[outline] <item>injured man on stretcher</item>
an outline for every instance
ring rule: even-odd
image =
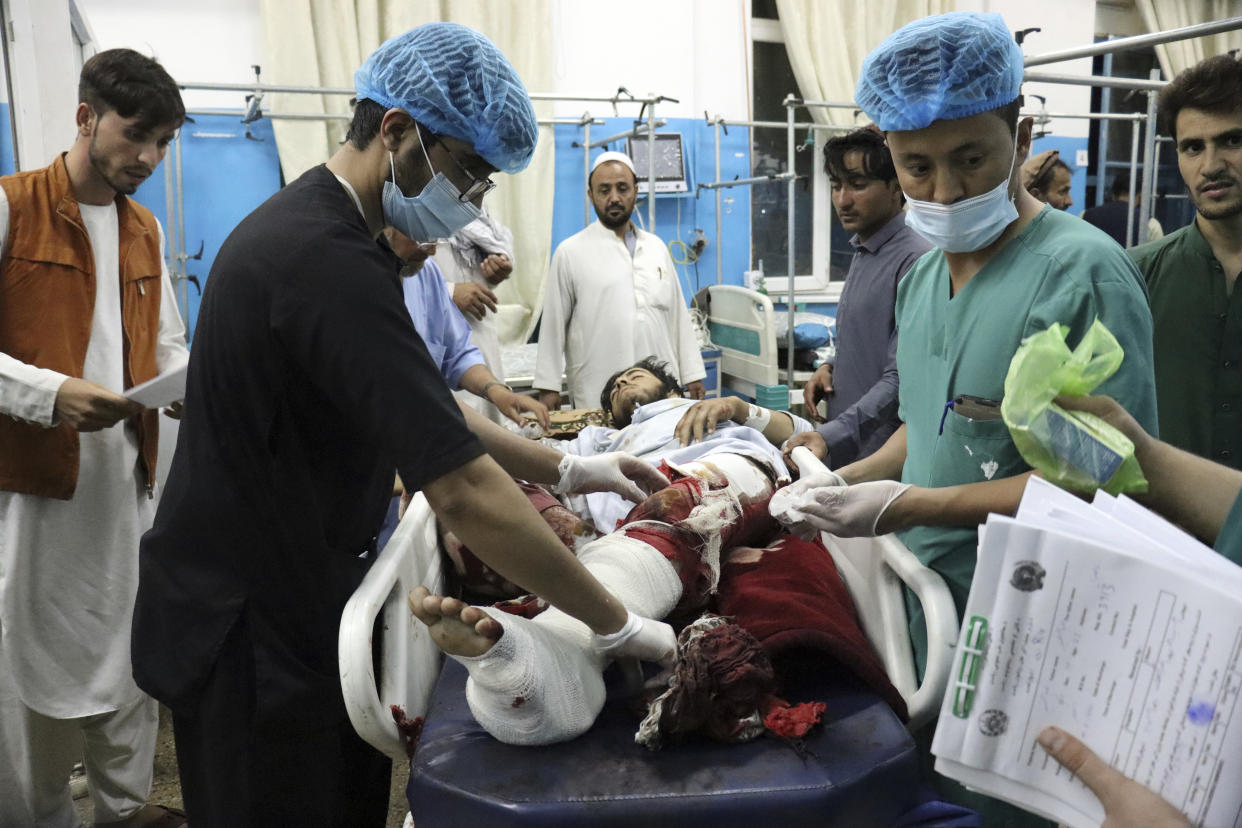
[[[476,606],[417,587],[409,597],[411,612],[428,626],[433,642],[468,669],[467,700],[477,721],[496,738],[509,744],[545,744],[575,738],[591,726],[606,700],[603,673],[619,643],[640,635],[651,639],[642,651],[658,655],[670,687],[651,702],[636,739],[653,748],[675,735],[694,731],[725,741],[743,741],[770,729],[785,736],[801,736],[824,708],[810,703],[792,707],[777,694],[784,671],[823,667],[872,687],[905,719],[905,706],[857,623],[854,606],[824,546],[783,533],[766,508],[774,490],[790,481],[779,447],[790,435],[814,428],[809,422],[786,412],[766,411],[734,397],[696,401],[681,398],[679,386],[663,364],[649,358],[613,376],[600,401],[616,427],[587,426],[571,441],[556,441],[564,453],[588,456],[623,450],[659,465],[671,484],[634,506],[615,494],[587,494],[564,504],[537,486],[524,485],[528,497],[579,560],[630,612],[630,623],[611,636],[596,635],[583,623],[504,580],[451,536],[443,538],[453,571],[467,591],[507,600],[492,606]],[[651,618],[684,628],[675,642],[671,628]]]

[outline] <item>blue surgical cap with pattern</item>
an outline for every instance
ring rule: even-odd
[[[435,133],[455,138],[473,146],[474,152],[502,172],[515,173],[525,168],[533,155],[538,135],[535,115],[528,93],[513,66],[490,40],[466,26],[448,23],[427,23],[387,41],[371,54],[353,76],[358,100],[369,99],[385,107],[405,110],[420,124]]]
[[[914,130],[928,127],[933,121],[964,118],[1009,104],[1019,96],[1023,72],[1023,53],[998,13],[957,12],[927,17],[904,26],[881,43],[863,62],[855,98],[860,108],[882,130]]]

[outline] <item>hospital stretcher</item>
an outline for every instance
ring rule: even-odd
[[[947,682],[959,624],[946,584],[893,537],[848,540],[823,536],[859,611],[862,626],[910,710],[909,731],[877,695],[848,682],[832,687],[790,687],[789,698],[817,698],[829,704],[823,723],[809,734],[801,751],[771,737],[736,746],[694,741],[651,752],[632,741],[638,718],[623,704],[610,700],[593,728],[575,741],[544,747],[519,747],[498,743],[474,721],[464,699],[465,669],[442,656],[406,606],[406,594],[420,583],[435,591],[444,588],[434,516],[419,494],[345,608],[339,638],[340,676],[349,717],[363,739],[401,763],[407,754],[390,708],[397,704],[408,718],[425,717],[426,724],[412,766],[409,791],[418,828],[475,824],[532,825],[754,825],[888,825],[912,807],[921,780],[911,732],[937,715]],[[922,683],[917,681],[907,628],[903,582],[923,604],[928,630],[928,660]],[[370,642],[377,618],[384,628],[377,672]],[[817,462],[803,448],[800,465]]]

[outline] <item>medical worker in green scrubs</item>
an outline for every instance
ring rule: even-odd
[[[998,409],[1010,360],[1023,338],[1059,322],[1069,327],[1068,343],[1073,347],[1097,317],[1116,336],[1126,355],[1120,369],[1097,390],[1118,400],[1150,434],[1156,430],[1151,317],[1139,273],[1115,242],[1093,226],[1038,201],[1021,187],[1019,167],[1030,151],[1032,119],[1017,120],[1023,55],[998,14],[952,13],[918,20],[890,36],[864,61],[856,97],[861,108],[884,131],[909,208],[907,224],[937,246],[914,264],[898,289],[897,310],[901,427],[877,454],[837,471],[850,486],[833,491],[830,505],[809,497],[814,481],[795,483],[774,510],[805,494],[799,513],[838,535],[855,536],[895,531],[919,558],[945,576],[961,611],[974,569],[977,528],[989,512],[1013,513],[1030,470],[1016,450]]]
[[[1059,322],[1069,327],[1068,344],[1075,346],[1097,316],[1117,338],[1126,356],[1120,368],[1098,391],[1118,400],[1150,434],[1156,430],[1151,318],[1140,274],[1111,238],[1078,218],[1040,203],[1021,186],[1020,167],[1030,152],[1032,120],[1018,118],[1024,57],[999,14],[953,13],[921,19],[892,34],[864,60],[856,95],[858,106],[884,131],[908,205],[907,224],[937,247],[913,265],[898,289],[897,307],[900,428],[878,452],[827,477],[800,481],[772,498],[772,514],[791,526],[807,525],[845,537],[896,532],[918,558],[945,577],[961,614],[968,593],[976,559],[977,527],[990,512],[1013,514],[1031,469],[1018,453],[998,412],[1006,371],[1022,339]],[[978,796],[957,796],[945,790],[952,799],[985,812],[986,824],[1028,824],[1014,810]],[[920,665],[925,644],[921,610],[911,601],[911,631]]]

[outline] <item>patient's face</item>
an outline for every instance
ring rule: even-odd
[[[627,370],[618,377],[609,396],[609,400],[614,423],[619,427],[624,427],[630,423],[634,410],[641,405],[653,402],[664,397],[664,386],[658,378],[647,370],[635,367]]]

